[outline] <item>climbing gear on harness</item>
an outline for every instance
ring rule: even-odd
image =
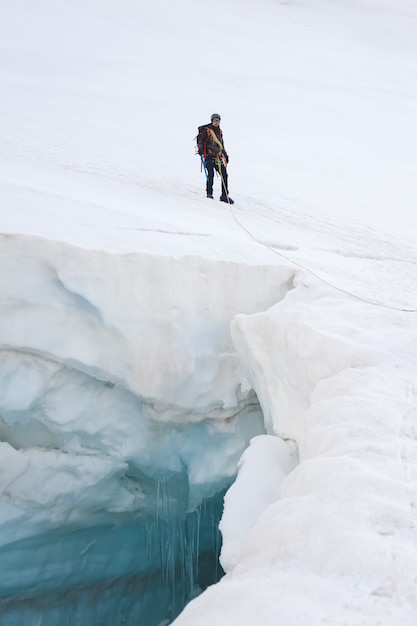
[[[205,177],[206,175],[206,180],[208,180],[208,172],[207,170],[205,158],[204,159],[203,155],[200,155],[201,161],[201,170],[202,172],[204,168]]]

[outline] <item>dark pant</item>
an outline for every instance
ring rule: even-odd
[[[207,181],[206,188],[207,194],[213,195],[213,187],[214,171],[215,169],[221,175],[222,183],[222,195],[228,196],[228,180],[227,169],[220,158],[220,168],[216,163],[213,156],[206,156]]]

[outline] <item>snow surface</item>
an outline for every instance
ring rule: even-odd
[[[122,0],[116,3],[78,0],[59,4],[50,1],[4,0],[1,7],[0,36],[1,115],[0,316],[1,545],[6,549],[12,542],[67,528],[113,523],[117,516],[145,516],[155,507],[134,475],[188,474],[189,492],[177,508],[188,511],[231,481],[244,449],[238,479],[226,497],[222,522],[224,579],[190,603],[174,623],[179,626],[334,625],[416,626],[417,515],[416,339],[417,285],[416,204],[417,4],[415,0],[212,1]],[[193,154],[193,136],[214,110],[220,112],[230,159],[229,174],[234,207],[206,199],[198,157]],[[43,563],[26,568],[24,553],[5,578],[2,592],[46,569],[45,584],[51,585],[60,565]],[[93,553],[95,539],[87,535],[78,552]]]

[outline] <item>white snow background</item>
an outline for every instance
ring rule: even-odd
[[[115,384],[144,399],[155,421],[218,419],[225,425],[251,386],[260,399],[268,435],[255,438],[242,457],[237,481],[227,494],[222,522],[224,579],[190,603],[174,623],[179,626],[317,626],[415,626],[417,622],[417,206],[417,2],[413,0],[227,0],[208,3],[197,0],[71,0],[2,0],[0,10],[1,145],[0,274],[1,407],[5,422],[32,405],[50,379],[66,368]],[[147,454],[146,442],[139,441],[140,423],[108,421],[105,412],[87,420],[82,410],[74,419],[78,385],[66,390],[57,381],[40,423],[13,432],[20,445],[0,444],[0,516],[2,544],[30,534],[31,529],[82,517],[81,509],[124,512],[138,507],[138,497],[120,493],[111,478],[131,455]],[[234,206],[207,199],[192,137],[213,112],[219,112],[229,156],[229,187]],[[236,463],[225,447],[205,458],[195,449],[180,450],[188,464],[196,501],[208,484],[233,471]],[[160,458],[148,463],[169,463],[169,438]]]

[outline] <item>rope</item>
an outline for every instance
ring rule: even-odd
[[[349,291],[339,287],[321,277],[308,267],[292,259],[274,248],[268,244],[256,238],[256,236],[240,222],[236,216],[231,203],[230,204],[228,193],[227,195],[227,200],[230,212],[233,218],[241,229],[245,231],[254,241],[270,250],[275,254],[285,259],[291,263],[308,272],[314,277],[329,287],[347,295],[359,301],[376,306],[392,310],[404,312],[417,313],[417,309],[409,309],[397,307],[374,301],[368,299],[355,294]],[[220,170],[220,176],[221,176],[224,188],[225,188],[222,174]]]
[[[217,144],[220,149],[220,151],[223,151],[224,148],[223,145],[219,139],[216,134],[212,129],[208,128],[207,129],[207,133],[211,138],[213,142]]]

